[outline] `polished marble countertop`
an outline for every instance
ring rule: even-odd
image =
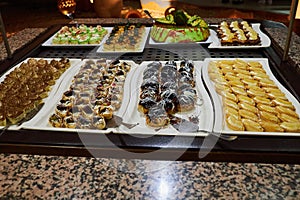
[[[0,199],[149,199],[153,200],[176,199],[192,200],[197,199],[300,199],[300,165],[282,164],[244,163],[210,162],[199,162],[132,160],[74,157],[32,155],[10,154],[0,154]]]
[[[168,161],[133,160],[97,158],[52,156],[17,154],[0,154],[0,199],[300,199],[300,165],[286,164],[242,163],[218,162]],[[29,28],[21,31],[9,38],[13,53],[41,34],[48,29],[45,28]],[[283,27],[265,29],[278,45],[284,48],[287,29]],[[289,57],[299,64],[299,36],[293,34]],[[100,22],[105,23],[105,19],[81,19],[85,22]],[[1,59],[5,59],[5,50],[2,43],[0,49]],[[213,23],[217,19],[208,19]]]

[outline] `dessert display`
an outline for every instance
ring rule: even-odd
[[[43,99],[47,97],[51,88],[55,83],[56,81],[71,65],[69,60],[64,58],[59,60],[53,59],[49,61],[44,59],[29,58],[28,60],[23,62],[9,73],[0,84],[0,125],[4,126],[12,124],[16,124],[23,120],[33,111],[37,109],[43,103]]]
[[[224,21],[219,24],[217,34],[220,40],[221,45],[228,46],[249,45],[249,46],[254,45],[259,45],[261,42],[259,35],[247,21],[242,21],[240,22],[236,21],[228,22]]]
[[[165,17],[156,19],[155,23],[151,29],[150,36],[155,42],[162,43],[179,43],[194,42],[198,42],[207,40],[210,35],[210,31],[206,22],[199,16],[195,15],[191,16],[186,12],[182,10],[171,7],[171,8],[167,9],[165,13]]]
[[[49,98],[39,113],[31,120],[23,124],[22,128],[27,129],[49,130],[54,131],[101,133],[150,134],[166,134],[171,135],[181,133],[188,135],[205,135],[208,133],[198,131],[211,131],[213,127],[213,106],[202,82],[196,80],[201,77],[201,71],[197,69],[200,63],[186,60],[173,62],[175,61],[146,61],[137,66],[131,61],[113,61],[101,59],[93,59],[91,60],[83,60],[79,66],[78,64],[72,73],[65,77],[56,93]]]
[[[236,131],[272,132],[300,132],[300,123],[299,116],[293,103],[288,99],[286,95],[270,77],[259,61],[247,61],[239,59],[233,60],[222,60],[210,61],[208,68],[208,75],[213,82],[216,92],[221,96],[224,116],[226,126],[231,130]]]
[[[64,91],[60,100],[55,107],[55,111],[49,118],[50,125],[54,127],[66,128],[89,129],[105,129],[107,120],[113,119],[113,113],[120,108],[123,97],[123,89],[126,76],[132,66],[124,61],[117,60],[109,62],[106,60],[87,60],[81,67],[78,73],[73,77],[72,82],[68,90]]]
[[[170,123],[176,113],[187,113],[195,109],[197,98],[197,93],[195,88],[194,69],[194,64],[190,61],[181,61],[179,65],[173,61],[169,61],[164,64],[160,62],[156,61],[148,64],[143,72],[142,84],[140,86],[140,90],[138,106],[138,111],[146,118],[146,124],[150,127],[167,127]]]
[[[118,52],[135,51],[139,50],[144,42],[146,34],[146,28],[144,25],[136,24],[128,24],[124,25],[115,25],[103,45],[103,52]]]
[[[73,26],[72,27],[64,26],[56,33],[52,40],[52,44],[57,44],[64,45],[69,44],[73,45],[92,44],[100,44],[104,37],[108,32],[107,30],[100,25],[94,26],[89,26],[82,24],[77,27]]]

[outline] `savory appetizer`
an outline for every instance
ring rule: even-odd
[[[100,25],[94,26],[89,26],[82,24],[77,27],[75,26],[70,27],[66,26],[63,26],[55,35],[52,40],[52,44],[67,45],[73,45],[92,44],[100,44],[104,37],[108,32],[107,30]]]

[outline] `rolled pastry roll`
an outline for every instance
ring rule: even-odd
[[[230,116],[226,118],[226,123],[227,127],[234,131],[244,131],[245,129],[245,128],[241,120],[235,117],[231,116]]]
[[[278,113],[284,113],[293,117],[297,118],[299,117],[297,113],[292,109],[286,107],[280,106],[276,106],[275,108]]]
[[[244,119],[246,118],[242,119],[242,123],[244,124],[246,132],[247,131],[263,132],[264,131],[263,127],[257,122],[250,119]]]
[[[299,121],[297,122],[283,122],[280,124],[280,128],[281,127],[287,132],[300,132],[300,123]]]
[[[258,119],[258,115],[252,112],[248,112],[250,111],[244,109],[240,109],[239,111],[239,115],[243,118],[249,119],[253,121],[256,121],[257,122],[259,118]]]
[[[266,120],[262,120],[261,119],[260,124],[264,129],[267,132],[284,132],[284,129],[277,123],[275,123],[271,121]]]

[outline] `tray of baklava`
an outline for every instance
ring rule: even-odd
[[[216,32],[212,32],[212,43],[207,48],[226,49],[235,49],[256,48],[263,48],[271,46],[271,40],[266,34],[262,32],[260,23],[250,23],[244,20],[242,21],[235,20],[230,22],[223,21],[216,25],[210,25],[215,27]]]
[[[18,63],[1,76],[0,81],[0,128],[16,129],[20,129],[20,124],[32,118],[41,108],[49,98],[57,92],[59,84],[63,81],[67,74],[73,70],[80,61],[79,59],[53,58],[26,58],[26,59]]]
[[[277,80],[270,69],[268,59],[264,58],[206,58],[202,70],[203,79],[206,85],[214,103],[215,117],[214,132],[218,132],[223,134],[246,135],[281,136],[300,136],[300,105],[296,98]]]
[[[206,91],[203,83],[201,79],[201,67],[202,62],[181,60],[177,62],[171,61],[152,61],[144,62],[138,65],[129,60],[110,60],[88,59],[81,62],[76,69],[65,78],[58,91],[45,105],[39,113],[31,120],[23,124],[22,128],[29,129],[71,131],[97,133],[115,133],[157,135],[205,135],[213,129],[213,109],[211,100]]]

